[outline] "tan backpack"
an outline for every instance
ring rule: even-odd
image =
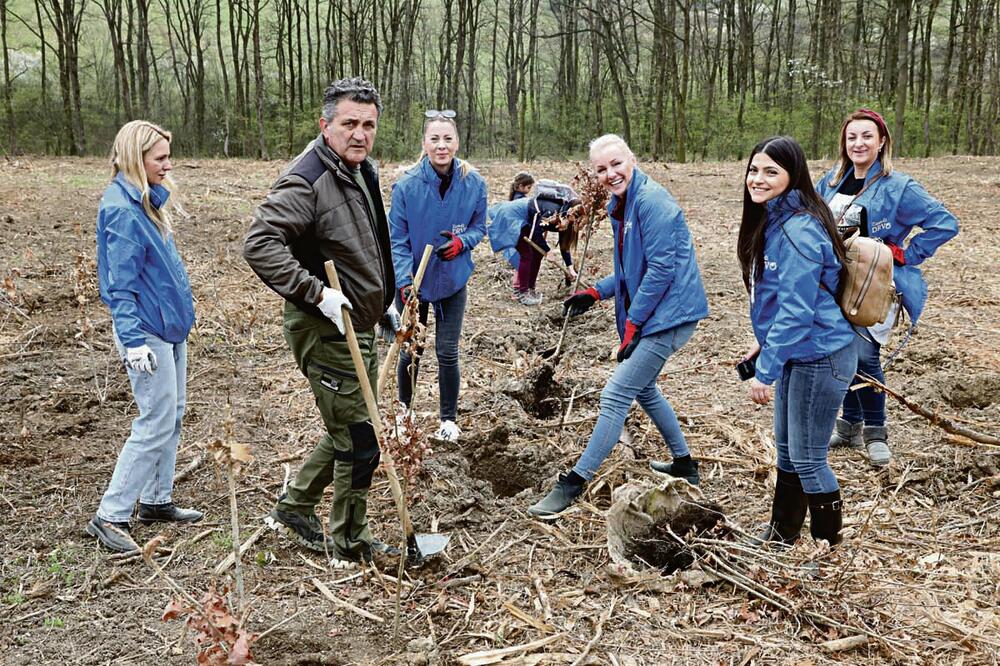
[[[848,321],[855,325],[867,327],[885,321],[891,305],[896,298],[896,292],[893,280],[893,261],[891,251],[879,240],[861,236],[857,231],[845,240],[846,251],[846,261],[841,271],[838,302]]]

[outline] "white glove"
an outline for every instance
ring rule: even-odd
[[[129,348],[126,349],[127,355],[126,362],[127,366],[137,372],[146,372],[152,375],[157,369],[157,360],[155,354],[147,344],[139,347]]]
[[[397,332],[400,331],[402,324],[400,315],[394,303],[392,303],[378,322],[378,333],[386,343],[390,344],[395,341]]]
[[[332,321],[343,336],[345,332],[342,310],[342,306],[346,306],[350,310],[354,309],[352,305],[345,295],[341,291],[328,287],[324,287],[322,293],[322,300],[317,304],[322,314]]]

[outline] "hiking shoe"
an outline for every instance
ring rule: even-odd
[[[461,431],[455,422],[450,420],[441,421],[439,429],[433,434],[432,438],[440,442],[449,443],[457,443],[461,435]]]
[[[324,537],[318,518],[314,515],[306,516],[294,511],[281,511],[274,508],[265,519],[265,523],[276,531],[282,531],[293,540],[311,550],[318,552],[336,551],[336,546],[332,539],[328,539]]]
[[[864,426],[862,435],[865,447],[866,447],[869,461],[872,466],[880,468],[888,465],[892,457],[892,454],[887,442],[887,428],[884,426]]]
[[[541,500],[527,509],[528,513],[535,516],[551,516],[560,513],[568,508],[582,493],[587,481],[573,470],[567,473],[560,474],[553,489]]]
[[[112,552],[125,553],[136,552],[140,550],[139,546],[131,537],[129,533],[130,527],[128,522],[118,523],[103,520],[95,515],[88,523],[85,529],[88,534],[96,537],[105,548]]]
[[[698,469],[699,465],[698,461],[693,459],[689,455],[681,458],[676,458],[670,463],[659,461],[650,461],[650,468],[654,471],[674,477],[682,478],[692,485],[699,485],[700,479]]]
[[[854,449],[860,449],[864,448],[862,436],[863,422],[851,423],[841,418],[837,418],[834,429],[829,442],[829,448],[835,448],[844,447]]]
[[[147,525],[158,522],[191,523],[200,521],[203,517],[203,513],[197,510],[180,508],[171,502],[163,504],[155,505],[139,504],[137,520],[143,525]]]
[[[542,296],[533,290],[530,290],[517,293],[517,300],[521,305],[528,306],[536,306],[541,304],[542,300]]]

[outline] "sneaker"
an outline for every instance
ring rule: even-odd
[[[455,443],[459,440],[461,433],[460,429],[454,421],[448,420],[441,421],[439,429],[431,437],[438,441],[448,443]]]
[[[192,523],[200,521],[203,517],[203,513],[199,510],[179,508],[171,502],[157,505],[144,504],[140,502],[137,519],[142,525],[148,525],[157,522]]]
[[[374,539],[370,544],[366,544],[359,554],[351,553],[346,553],[335,547],[331,550],[333,554],[329,562],[329,566],[334,569],[345,570],[355,569],[361,563],[368,565],[372,564],[376,558],[387,558],[398,557],[401,552],[399,548]]]
[[[519,292],[517,295],[517,300],[521,305],[530,306],[536,306],[541,304],[542,300],[542,296],[533,290]]]
[[[294,541],[316,552],[324,552],[337,550],[333,540],[324,537],[318,518],[314,514],[308,517],[296,512],[273,509],[265,519],[267,525],[276,531],[282,531]]]
[[[85,529],[88,534],[96,537],[105,548],[113,552],[124,553],[136,552],[140,550],[139,546],[131,537],[129,533],[130,527],[128,522],[112,522],[101,519],[95,515],[88,523]]]

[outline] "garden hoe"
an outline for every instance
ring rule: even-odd
[[[413,567],[419,565],[428,558],[443,552],[450,539],[448,534],[416,534],[413,527],[392,456],[382,446],[384,431],[372,388],[365,366],[349,312],[346,306],[342,308],[345,334],[378,444],[381,450],[382,462],[388,478],[391,492],[396,504],[406,541],[406,562]],[[329,260],[324,263],[326,272],[331,287],[337,290],[341,289],[337,273],[333,262]]]

